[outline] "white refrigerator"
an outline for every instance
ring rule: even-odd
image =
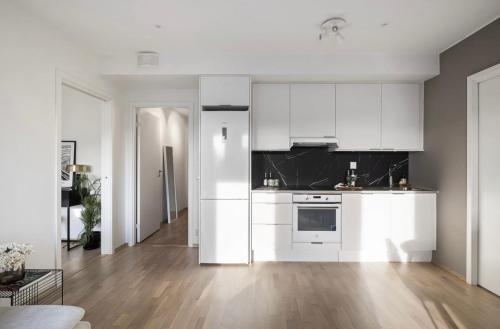
[[[201,110],[201,124],[200,143],[201,153],[200,162],[201,166],[200,179],[200,263],[230,264],[249,263],[249,196],[250,176],[249,113],[248,109],[226,107],[222,110]]]

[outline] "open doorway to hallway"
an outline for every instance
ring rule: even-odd
[[[136,151],[137,161],[136,181],[137,191],[137,208],[136,243],[178,245],[188,246],[188,181],[189,127],[189,110],[184,108],[170,107],[156,107],[154,108],[140,108],[137,112]]]
[[[101,202],[103,194],[102,184],[106,184],[109,176],[107,165],[110,161],[110,157],[107,147],[110,143],[109,120],[109,104],[107,100],[73,84],[62,81],[60,86],[59,95],[58,121],[59,129],[59,149],[58,160],[60,164],[60,175],[58,184],[60,191],[60,200],[57,205],[60,209],[57,226],[60,261],[63,269],[70,272],[81,265],[82,259],[90,259],[101,253],[101,224],[102,214],[110,211],[108,202]],[[110,190],[106,187],[106,196]],[[106,219],[110,218],[105,214]]]

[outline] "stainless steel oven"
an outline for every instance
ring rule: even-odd
[[[293,194],[293,242],[326,243],[340,243],[341,241],[341,194]]]

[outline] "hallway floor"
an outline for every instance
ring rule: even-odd
[[[187,207],[179,212],[179,218],[172,220],[171,224],[162,223],[160,230],[152,235],[141,243],[145,244],[176,245],[177,246],[188,246],[188,220],[187,216],[188,214]]]

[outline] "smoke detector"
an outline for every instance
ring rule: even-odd
[[[332,17],[327,19],[321,23],[320,28],[319,40],[332,39],[337,43],[342,43],[345,39],[343,35],[340,31],[346,27],[347,23],[345,19],[341,17]]]
[[[155,52],[151,51],[142,51],[137,54],[137,64],[139,68],[154,68],[158,67],[159,63],[159,54]]]

